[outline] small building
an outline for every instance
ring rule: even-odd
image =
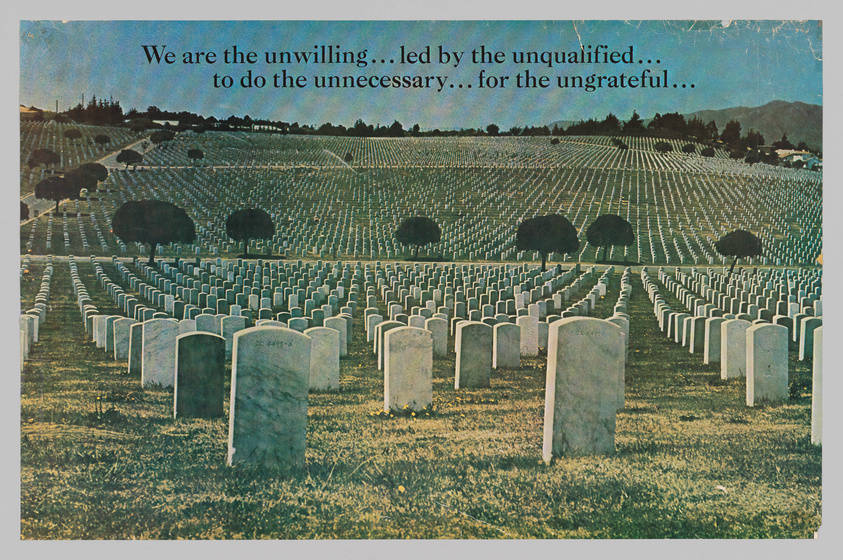
[[[822,160],[812,153],[807,151],[795,150],[777,150],[777,153],[781,162],[792,164],[799,161],[804,162],[804,169],[819,171],[822,170]]]

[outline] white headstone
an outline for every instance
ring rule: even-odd
[[[432,375],[433,343],[431,333],[424,329],[403,326],[387,331],[384,338],[385,355],[384,360],[384,410],[405,410],[418,411],[432,404]]]
[[[703,357],[703,362],[706,364],[720,362],[721,356],[721,326],[724,321],[722,317],[709,317],[705,322],[705,335]]]
[[[780,325],[766,324],[760,323],[746,329],[746,360],[747,364],[746,383],[746,404],[751,407],[761,402],[768,402],[773,403],[787,401],[789,394],[788,367],[788,332],[786,327]]]
[[[740,319],[730,319],[725,321],[721,325],[721,379],[728,379],[745,377],[747,365],[746,352],[746,330],[751,326],[751,322]]]
[[[457,325],[455,346],[456,356],[455,388],[489,387],[493,348],[493,331],[492,327],[481,322],[465,321]]]
[[[151,319],[143,323],[142,344],[141,379],[143,388],[156,384],[165,387],[173,387],[175,377],[175,366],[176,338],[179,334],[178,322],[168,319],[158,318],[160,319]]]
[[[303,333],[311,338],[311,353],[310,360],[309,389],[320,390],[334,390],[339,389],[340,366],[339,343],[340,334],[338,330],[323,326],[309,328]]]
[[[503,368],[520,368],[520,347],[521,327],[515,324],[509,323],[499,323],[493,327],[493,362],[492,367],[496,369]]]
[[[813,377],[812,386],[812,418],[811,441],[813,445],[820,445],[822,442],[822,391],[823,385],[822,380],[823,358],[823,326],[814,329]]]
[[[434,317],[425,320],[424,328],[432,333],[433,355],[437,358],[442,358],[447,356],[448,344],[448,321],[445,319]]]
[[[531,315],[521,316],[516,319],[516,323],[521,329],[521,356],[533,357],[538,355],[538,324],[539,320],[537,316]]]
[[[234,336],[230,406],[228,465],[234,465],[241,462],[267,466],[302,465],[305,459],[311,340],[308,336],[290,329],[275,327],[254,327],[237,332]]]
[[[124,317],[119,319],[114,322],[113,330],[114,344],[114,359],[119,361],[128,360],[129,354],[130,332],[130,326],[138,322],[136,320]]]
[[[552,456],[568,453],[605,454],[614,452],[616,417],[620,381],[623,375],[624,361],[623,333],[620,327],[603,320],[581,317],[569,317],[554,322],[550,325],[543,444],[543,460],[550,463]]]

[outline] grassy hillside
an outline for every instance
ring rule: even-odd
[[[441,242],[426,249],[447,259],[481,261],[536,261],[538,254],[517,251],[514,234],[521,220],[541,214],[560,213],[568,217],[580,231],[580,250],[569,260],[594,261],[597,251],[586,242],[584,230],[599,214],[618,213],[632,223],[637,242],[628,247],[614,247],[609,259],[618,262],[677,265],[722,263],[713,242],[736,228],[751,230],[764,241],[765,255],[754,263],[789,266],[813,263],[821,251],[822,176],[818,173],[731,161],[722,150],[712,158],[682,153],[680,143],[673,142],[673,153],[658,153],[652,138],[624,138],[630,149],[618,150],[610,137],[567,137],[555,146],[546,138],[376,138],[296,137],[238,132],[207,132],[200,135],[186,133],[146,154],[143,165],[136,170],[117,167],[91,198],[63,203],[59,216],[43,216],[21,226],[21,252],[36,254],[142,255],[148,248],[136,244],[124,245],[110,231],[110,218],[124,201],[145,198],[167,199],[186,208],[197,225],[197,242],[185,246],[164,248],[164,255],[235,256],[243,251],[225,235],[224,221],[231,212],[246,207],[261,207],[272,214],[278,228],[272,240],[254,241],[250,251],[284,253],[290,257],[393,259],[411,250],[395,243],[394,232],[403,218],[421,214],[436,219],[443,231]],[[205,156],[196,165],[186,155],[189,148],[201,148]],[[343,161],[346,153],[353,157],[350,165]]]

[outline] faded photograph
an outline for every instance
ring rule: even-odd
[[[22,20],[20,33],[20,540],[129,540],[814,539],[822,523],[823,191],[823,30],[822,21],[80,21]]]

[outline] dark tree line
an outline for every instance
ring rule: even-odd
[[[66,118],[78,123],[87,123],[97,125],[118,125],[123,123],[124,115],[121,107],[119,101],[107,101],[103,99],[98,100],[94,95],[89,102],[84,108],[81,103],[63,113]]]

